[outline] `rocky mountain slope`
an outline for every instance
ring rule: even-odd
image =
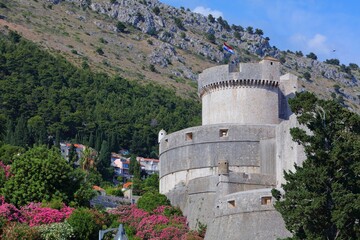
[[[188,97],[196,98],[196,84],[197,74],[206,68],[231,61],[248,62],[255,62],[268,55],[279,59],[283,63],[282,73],[290,72],[298,76],[301,80],[303,88],[326,98],[335,98],[356,112],[360,112],[359,104],[360,90],[359,84],[360,72],[357,64],[343,65],[335,61],[321,62],[316,60],[316,56],[305,56],[300,52],[282,51],[270,45],[270,37],[264,37],[263,32],[255,26],[245,28],[240,25],[229,24],[226,20],[221,18],[216,19],[192,12],[188,9],[171,7],[156,0],[14,0],[10,1],[0,0],[0,26],[2,31],[12,30],[48,49],[55,54],[63,55],[72,62],[79,66],[90,65],[94,70],[120,75],[129,79],[145,83],[153,81],[165,86],[176,89],[178,94]],[[232,57],[222,51],[222,45],[225,41],[237,51]]]

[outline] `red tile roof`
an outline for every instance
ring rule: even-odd
[[[97,191],[106,191],[104,189],[98,186],[94,185],[92,188]]]
[[[134,183],[130,182],[126,182],[128,183],[123,184],[123,188],[128,188]]]

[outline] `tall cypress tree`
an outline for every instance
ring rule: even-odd
[[[111,153],[108,142],[105,140],[103,140],[100,151],[99,156],[97,167],[97,169],[103,177],[103,179],[105,179],[110,180],[112,176],[111,167],[110,168],[111,157]]]
[[[273,189],[273,196],[278,200],[274,206],[283,216],[287,228],[293,235],[293,239],[337,239],[350,240],[360,239],[360,120],[360,116],[347,110],[334,101],[319,100],[312,93],[301,93],[289,102],[293,111],[297,116],[299,123],[305,125],[311,134],[300,128],[291,129],[293,140],[304,146],[307,158],[301,166],[295,166],[296,172],[289,171],[285,173],[286,183],[282,185],[283,192]]]
[[[96,147],[95,146],[95,140],[92,132],[91,132],[89,137],[88,146],[90,146],[92,148]]]
[[[118,152],[119,150],[119,144],[117,134],[114,132],[112,132],[110,140],[110,147],[112,152]]]
[[[14,145],[14,136],[13,127],[13,123],[11,119],[9,119],[6,124],[5,137],[5,143],[7,143],[11,145]]]
[[[16,127],[15,125],[14,136],[14,142],[13,140],[14,145],[23,147],[27,147],[29,144],[29,138],[27,126],[24,116],[21,116],[18,120]]]
[[[102,130],[100,129],[99,128],[96,132],[95,150],[96,149],[98,151],[102,150],[101,149],[102,144],[104,139],[104,135]]]

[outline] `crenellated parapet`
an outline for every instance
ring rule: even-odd
[[[201,97],[206,94],[210,93],[214,91],[218,91],[231,88],[252,88],[250,87],[259,88],[277,88],[280,82],[272,80],[256,79],[229,79],[229,80],[218,82],[211,83],[202,87],[199,91],[199,93],[200,97]]]

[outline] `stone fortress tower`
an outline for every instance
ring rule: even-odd
[[[281,215],[273,208],[272,188],[280,188],[283,178],[283,171],[293,169],[294,163],[300,164],[305,157],[302,148],[291,140],[289,129],[297,125],[295,116],[291,114],[287,101],[298,89],[296,76],[289,74],[280,76],[280,62],[276,59],[267,57],[258,63],[245,63],[216,66],[205,70],[199,75],[198,84],[198,91],[202,101],[202,126],[193,127],[169,134],[163,130],[159,132],[160,156],[160,192],[166,195],[171,200],[172,204],[180,207],[188,218],[190,227],[195,228],[199,222],[207,225],[206,239],[250,239],[273,239],[289,236],[289,232],[285,228]]]

